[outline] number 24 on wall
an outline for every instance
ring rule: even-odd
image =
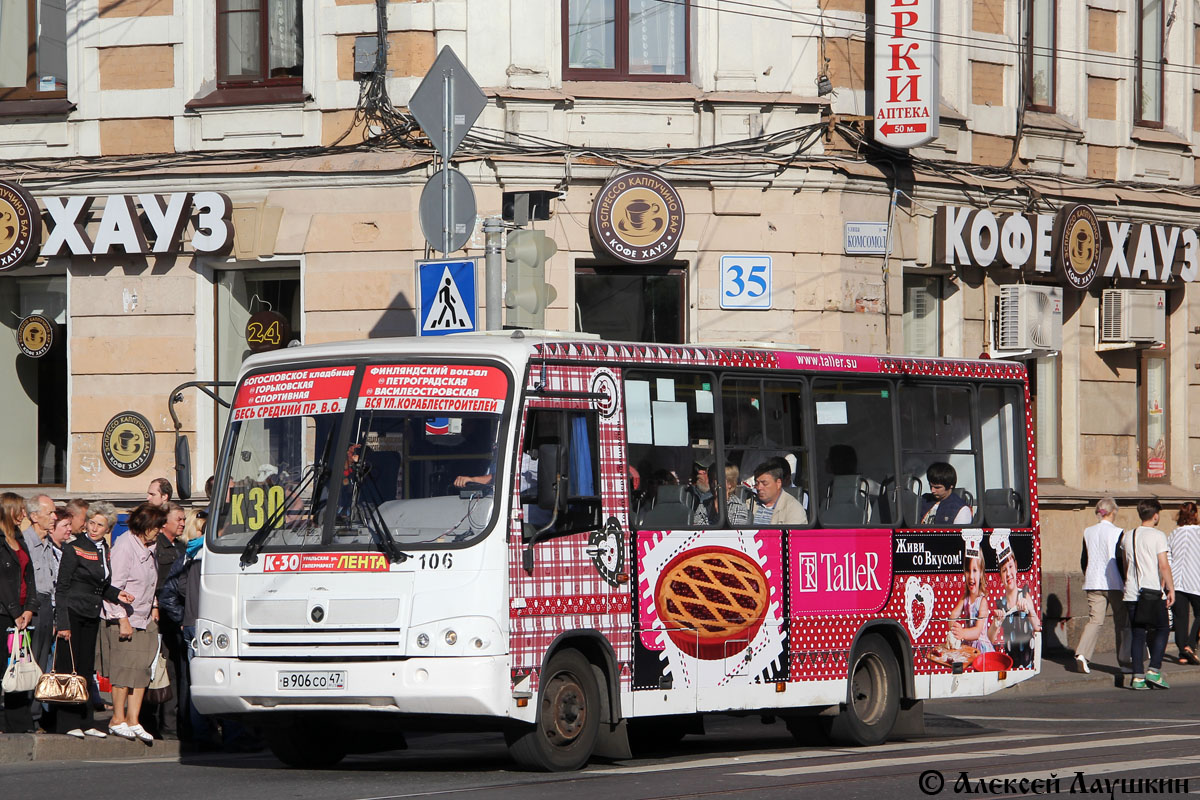
[[[770,309],[772,305],[772,258],[768,255],[723,255],[721,259],[721,286],[720,307],[724,309]]]
[[[261,322],[253,321],[247,325],[246,336],[248,344],[265,344],[280,345],[280,336],[279,323],[275,320],[264,326]]]

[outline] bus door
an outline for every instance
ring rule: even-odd
[[[624,438],[618,404],[619,377],[609,368],[537,365],[526,390],[514,465],[510,541],[513,551],[510,586],[514,682],[538,670],[550,646],[559,635],[580,630],[599,635],[608,643],[622,684],[630,677],[630,608],[628,474],[622,455]]]

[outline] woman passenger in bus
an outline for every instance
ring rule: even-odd
[[[748,525],[750,517],[749,504],[741,495],[740,474],[738,467],[731,463],[727,463],[724,469],[725,477],[726,507],[729,527],[743,527]],[[695,526],[706,526],[721,519],[715,496],[709,502],[701,504],[696,510],[693,521]],[[716,483],[715,464],[708,469],[710,486]]]
[[[922,525],[965,525],[971,522],[973,515],[972,510],[954,490],[957,480],[957,475],[953,466],[944,462],[934,462],[929,465],[926,475],[930,490],[930,495],[923,497],[920,517]]]

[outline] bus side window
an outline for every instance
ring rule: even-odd
[[[897,485],[895,466],[892,405],[892,383],[875,378],[850,378],[820,379],[813,382],[813,403],[816,423],[814,443],[818,474],[816,489],[819,522],[823,527],[859,527],[897,524]]]
[[[700,509],[711,502],[718,488],[711,485],[710,476],[715,459],[715,436],[714,379],[711,374],[668,371],[649,373],[630,370],[626,373],[625,386],[627,449],[629,464],[640,478],[640,487],[631,498],[635,524],[641,529],[664,530],[707,526],[707,515]]]
[[[598,427],[597,413],[593,411],[538,409],[529,412],[518,465],[520,498],[523,512],[523,531],[526,539],[544,529],[543,537],[590,531],[600,528],[601,512]]]
[[[804,431],[806,386],[802,380],[785,381],[731,378],[722,382],[722,401],[726,462],[737,468],[740,481],[753,483],[755,469],[772,458],[783,458],[791,473],[783,489],[801,502],[807,515],[812,519],[811,484],[809,475],[807,438]]]
[[[980,421],[983,464],[983,492],[981,500],[983,524],[989,527],[1009,527],[1025,524],[1028,519],[1027,458],[1028,448],[1024,446],[1025,429],[1020,390],[1014,386],[984,385],[979,390]]]
[[[911,383],[900,386],[901,462],[901,495],[904,522],[909,525],[943,526],[972,524],[979,516],[980,495],[976,457],[979,447],[972,415],[972,393],[970,387]],[[933,464],[936,472],[946,475],[937,481],[953,483],[952,492],[956,497],[943,506],[933,492],[928,475]],[[960,508],[952,517],[946,513],[951,506]],[[960,509],[964,506],[969,509],[970,519]],[[935,503],[940,509],[934,512]]]

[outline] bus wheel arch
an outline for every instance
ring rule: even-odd
[[[557,772],[577,770],[585,766],[592,755],[599,735],[601,710],[601,690],[598,671],[580,651],[571,647],[561,647],[549,657],[540,673],[535,720],[532,726],[524,725],[506,730],[505,739],[512,757],[521,767],[532,770]]]
[[[830,732],[833,739],[840,743],[862,746],[871,746],[883,743],[892,732],[900,715],[902,700],[913,696],[911,648],[907,646],[907,638],[897,624],[882,621],[860,628],[851,647],[847,665],[847,696],[839,714],[833,721]]]

